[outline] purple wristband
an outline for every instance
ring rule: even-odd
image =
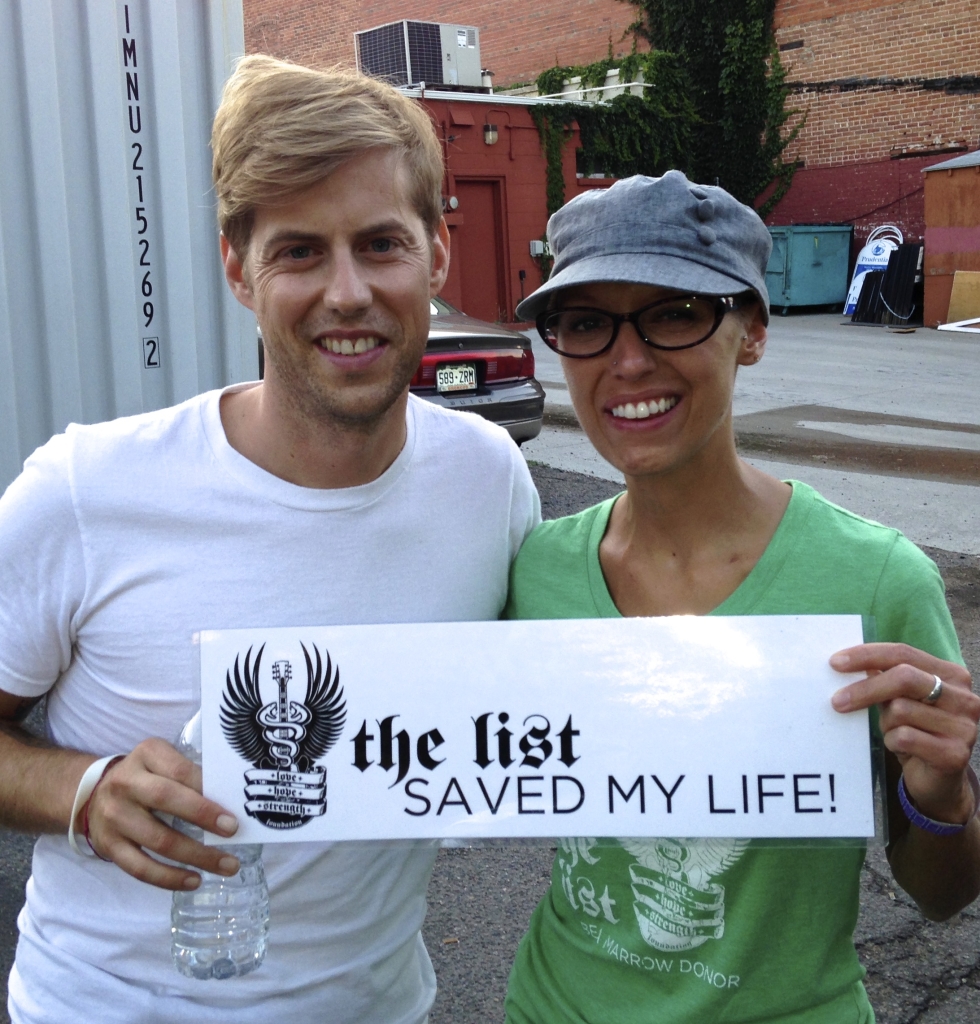
[[[968,821],[962,824],[954,824],[939,822],[925,816],[912,805],[904,785],[904,775],[900,778],[898,786],[899,801],[904,813],[911,824],[922,830],[938,836],[948,836],[957,834],[963,831],[969,823],[980,811],[980,781],[972,767],[968,766],[967,775],[974,797],[975,809]]]

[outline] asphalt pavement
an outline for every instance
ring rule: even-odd
[[[937,560],[946,582],[948,598],[968,665],[976,676],[980,669],[980,489],[980,406],[974,394],[980,368],[980,340],[920,329],[912,334],[893,334],[881,328],[843,326],[839,315],[774,318],[766,358],[738,375],[735,403],[736,427],[742,454],[774,475],[804,480],[845,507],[900,528]],[[548,887],[553,847],[545,841],[441,850],[429,895],[430,908],[424,931],[441,986],[430,1024],[500,1023],[507,973],[532,909]],[[975,904],[946,924],[928,923],[892,880],[881,849],[871,849],[862,881],[861,912],[856,939],[879,1024],[975,1024],[980,1018],[980,910]],[[536,339],[537,374],[547,393],[546,426],[540,438],[523,446],[549,518],[592,505],[621,488],[622,476],[599,457],[577,426],[557,358]],[[29,871],[31,838],[0,831],[0,973],[6,979],[16,940],[16,921]]]

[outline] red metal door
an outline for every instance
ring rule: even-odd
[[[456,186],[461,222],[454,232],[455,249],[451,258],[458,263],[462,311],[472,316],[492,322],[509,320],[503,264],[502,202],[500,182],[495,180],[467,180],[456,177]]]

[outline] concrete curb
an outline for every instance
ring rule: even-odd
[[[577,429],[581,429],[580,424],[571,406],[547,405],[546,403],[543,414],[543,424],[550,426],[567,427]]]

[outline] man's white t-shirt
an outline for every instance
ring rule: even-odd
[[[27,697],[48,693],[48,729],[53,743],[102,755],[127,752],[150,735],[172,740],[198,704],[192,634],[200,629],[494,619],[504,606],[510,561],[540,516],[538,499],[522,456],[502,430],[473,415],[452,413],[410,397],[405,448],[381,478],[362,486],[333,490],[305,489],[268,474],[229,446],[221,424],[217,391],[169,409],[87,427],[72,426],[33,454],[0,503],[0,689]],[[419,933],[435,846],[426,844],[269,844],[263,852],[272,900],[268,954],[262,967],[241,979],[203,982],[183,977],[170,964],[170,894],[135,880],[112,864],[73,854],[64,836],[47,834],[37,842],[8,993],[13,1024],[57,1024],[79,1019],[109,1024],[173,1024],[178,1021],[413,1024],[424,1018],[434,996],[435,978]]]

